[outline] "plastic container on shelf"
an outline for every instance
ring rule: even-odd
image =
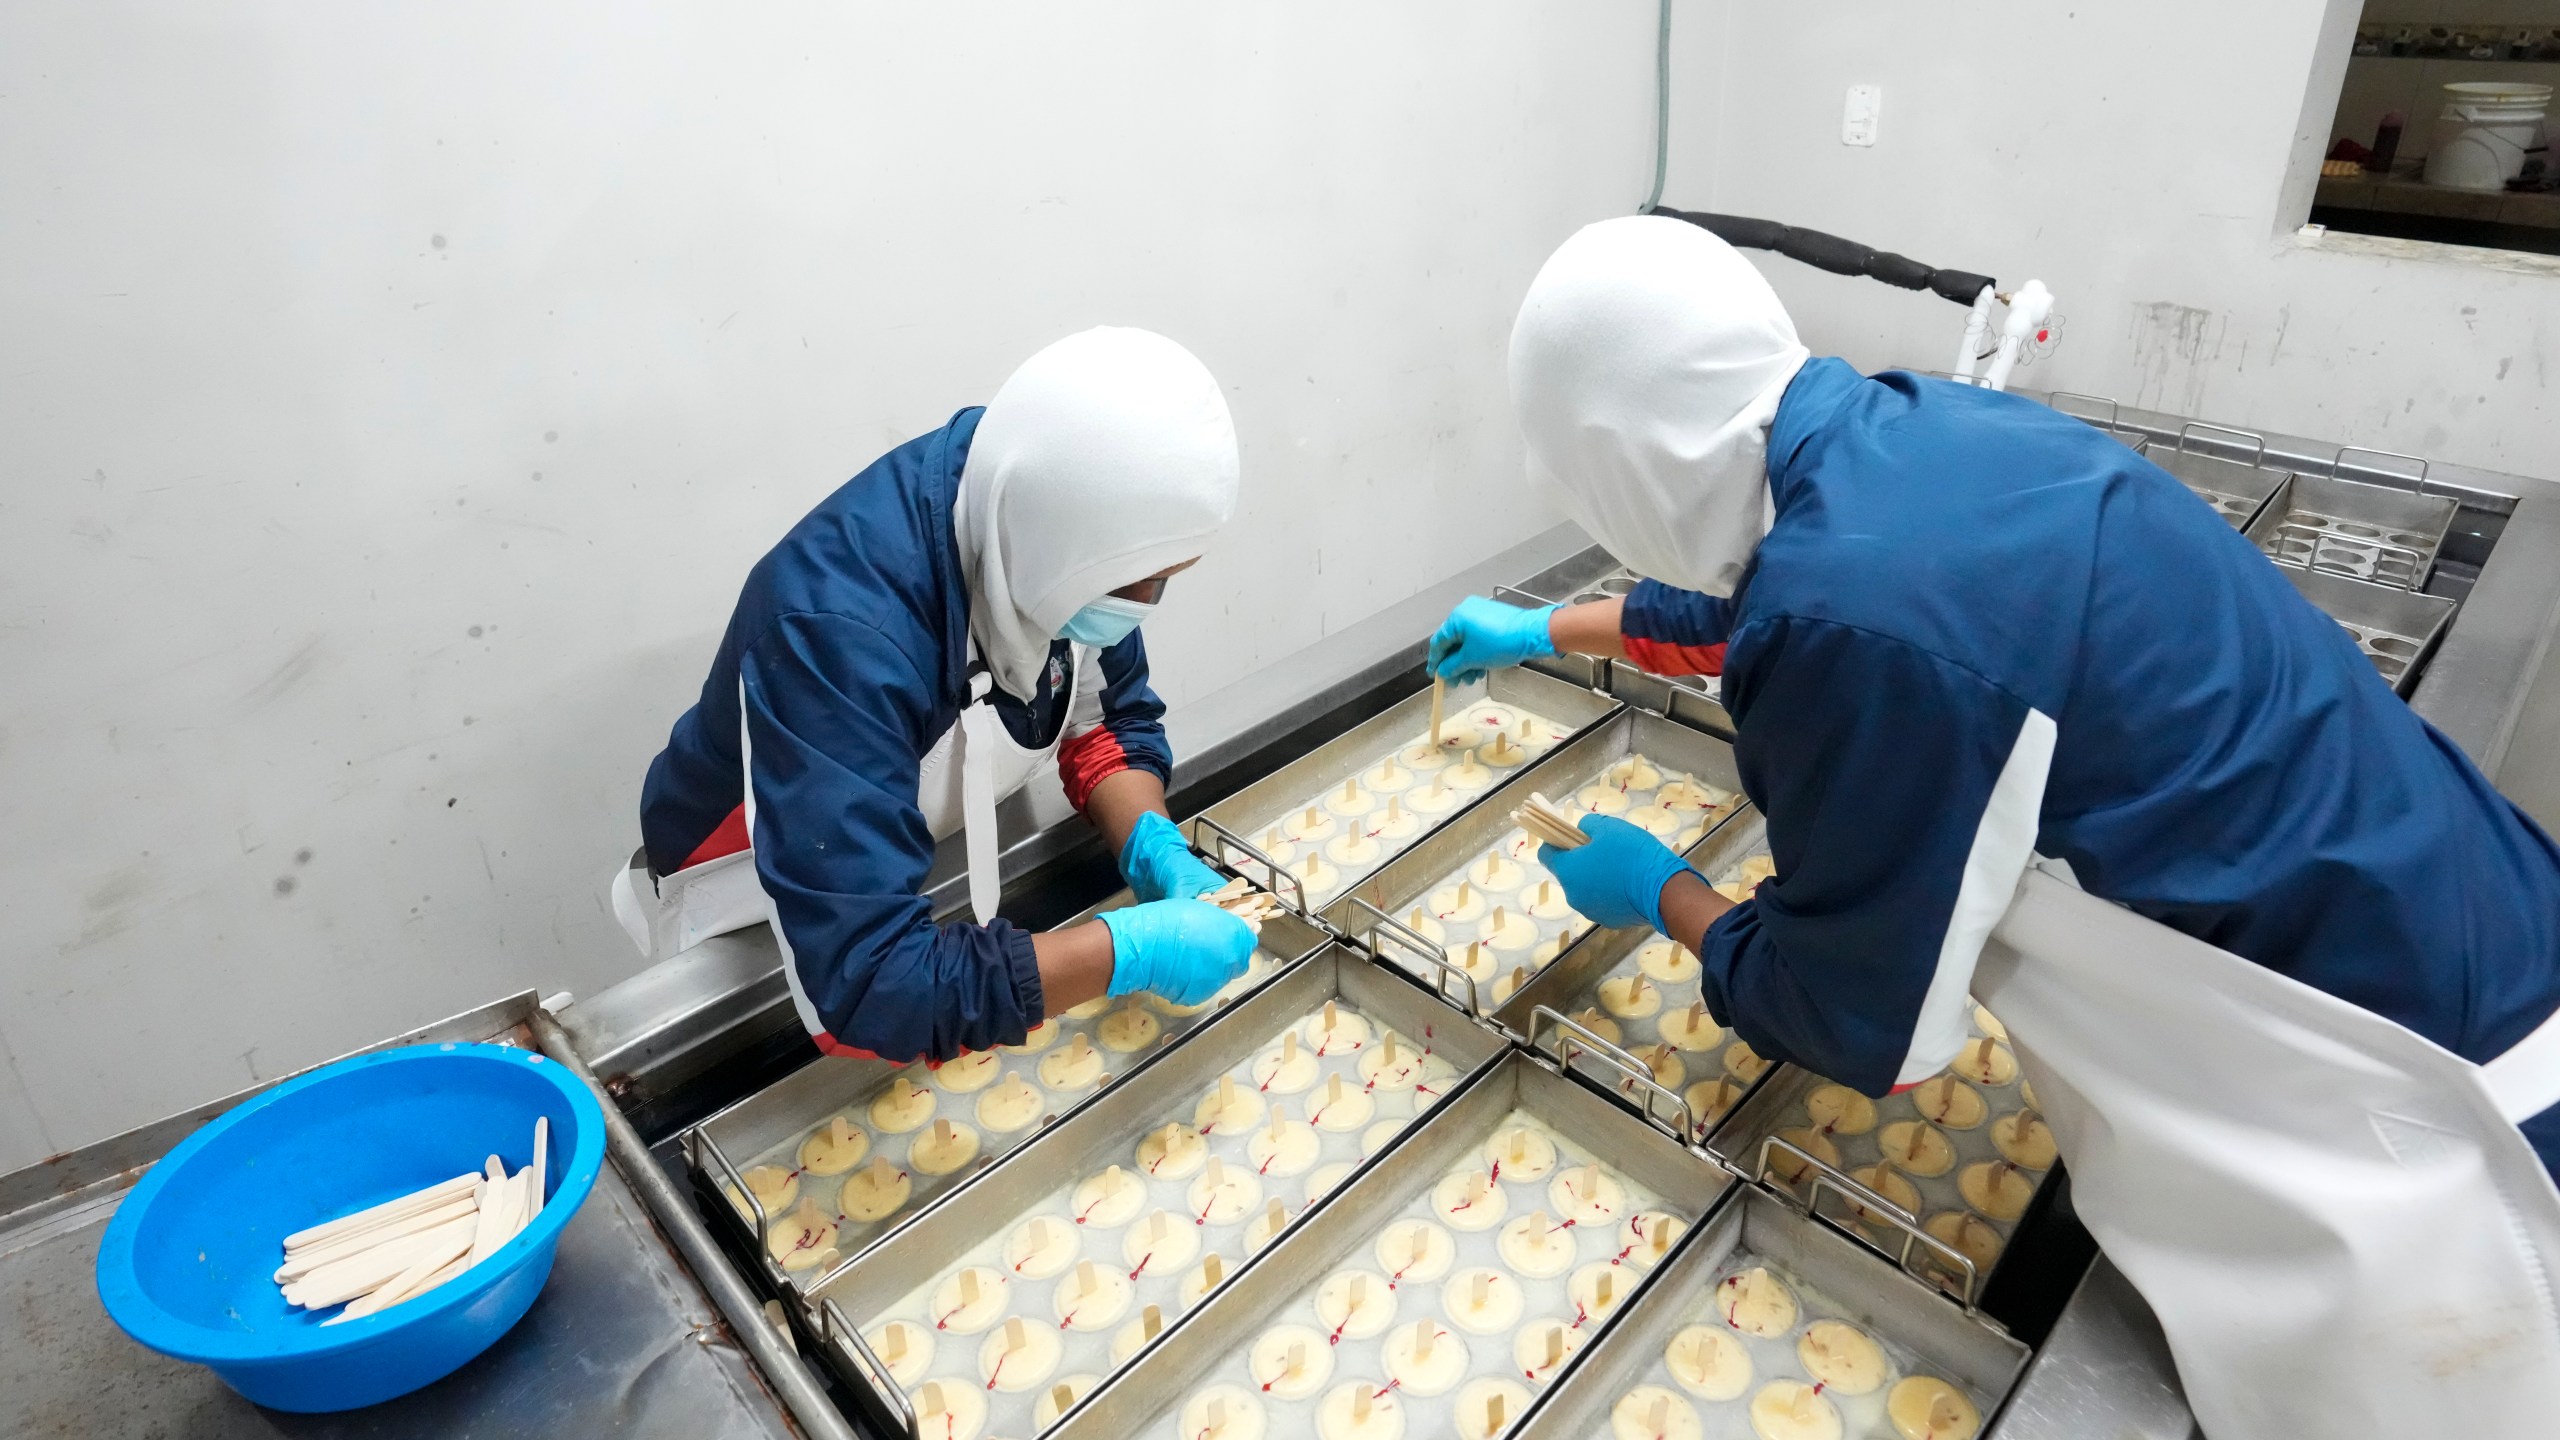
[[[2444,84],[2444,105],[2434,123],[2432,141],[2423,172],[2426,184],[2444,187],[2495,192],[2521,173],[2527,152],[2544,146],[2544,124],[2553,89],[2549,84],[2509,81],[2475,81]]]

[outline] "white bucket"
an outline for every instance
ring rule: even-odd
[[[2454,82],[2443,86],[2445,104],[2435,122],[2423,174],[2426,184],[2487,192],[2498,190],[2520,173],[2528,150],[2543,146],[2543,122],[2554,88],[2544,83],[2494,82]]]

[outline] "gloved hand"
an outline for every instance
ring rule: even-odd
[[[1676,853],[1640,827],[1612,816],[1584,815],[1577,827],[1592,839],[1589,844],[1568,850],[1542,844],[1537,857],[1563,885],[1569,905],[1600,926],[1619,929],[1641,923],[1661,931],[1661,892],[1673,877],[1689,868]]]
[[[1257,938],[1247,923],[1214,905],[1194,899],[1166,899],[1103,912],[1100,918],[1113,935],[1114,967],[1107,993],[1117,997],[1142,988],[1180,1005],[1202,1004],[1246,969]]]
[[[1191,852],[1177,827],[1161,813],[1145,812],[1132,829],[1119,858],[1120,872],[1140,901],[1189,899],[1220,888],[1225,881]]]
[[[1470,682],[1488,670],[1517,665],[1526,659],[1556,654],[1548,623],[1556,605],[1529,610],[1472,595],[1461,601],[1430,639],[1427,668],[1441,680],[1453,683]]]

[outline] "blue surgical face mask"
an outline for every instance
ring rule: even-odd
[[[1117,644],[1138,628],[1156,606],[1106,594],[1073,614],[1063,627],[1062,638],[1098,648],[1107,648]]]

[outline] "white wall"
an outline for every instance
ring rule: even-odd
[[[633,843],[640,771],[698,682],[745,566],[809,504],[883,449],[982,399],[1021,356],[1062,332],[1103,321],[1158,327],[1186,342],[1232,387],[1249,489],[1242,518],[1151,630],[1162,690],[1178,704],[1553,523],[1520,479],[1499,364],[1512,307],[1538,262],[1576,223],[1633,208],[1650,174],[1650,3],[945,4],[164,5],[37,0],[0,11],[0,603],[0,1170],[519,987],[596,989],[634,963],[599,902],[600,881]]]
[[[2303,213],[2279,203],[2293,155],[2325,146],[2356,7],[2352,0],[2169,0],[2143,5],[1843,0],[1827,6],[1735,6],[1716,63],[1677,75],[1679,101],[1718,109],[1721,139],[1708,191],[1673,187],[1668,204],[1758,215],[1833,232],[1938,265],[2044,280],[2060,294],[2060,344],[2017,379],[2022,386],[2095,391],[2135,403],[2534,474],[2560,475],[2560,412],[2549,381],[2560,356],[2560,285],[2550,276],[2375,253],[2416,248],[2333,235],[2324,248],[2300,248],[2287,233]],[[1953,305],[1763,257],[1810,345],[1868,367],[1951,364],[1962,318]],[[1881,142],[1872,149],[1840,145],[1842,94],[1852,82],[1884,87]]]

